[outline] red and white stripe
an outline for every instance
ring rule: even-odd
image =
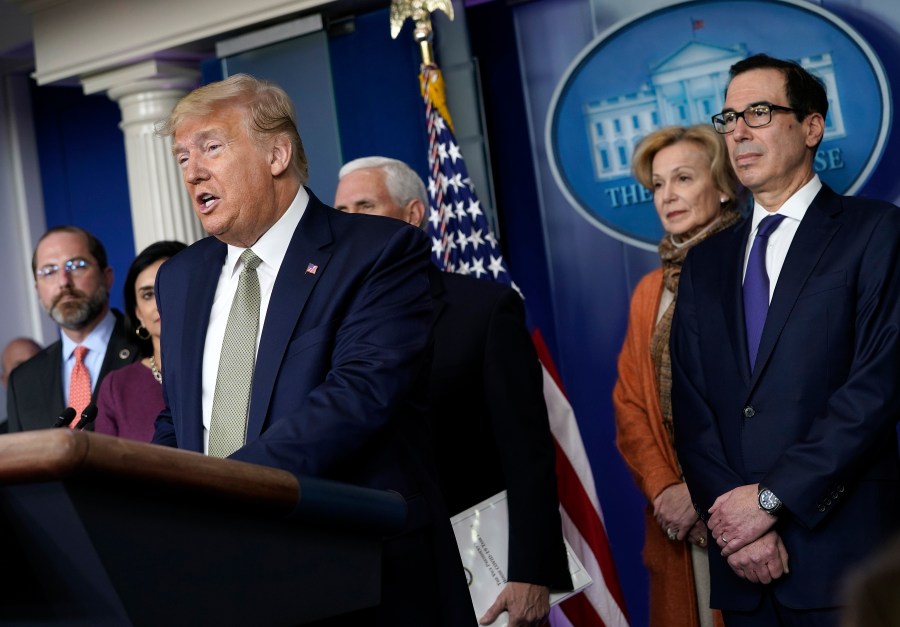
[[[551,624],[555,627],[628,627],[624,599],[616,572],[591,471],[573,410],[563,391],[562,384],[539,330],[534,330],[532,337],[543,367],[543,389],[556,449],[556,467],[561,516],[564,536],[594,581],[583,593],[568,598],[551,612]]]

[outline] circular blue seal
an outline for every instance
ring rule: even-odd
[[[652,195],[631,176],[631,156],[639,140],[663,126],[706,123],[722,109],[730,65],[757,52],[796,61],[825,82],[830,102],[825,136],[813,164],[821,179],[839,193],[852,194],[865,184],[882,155],[890,129],[892,109],[889,87],[882,64],[868,43],[843,20],[818,6],[787,0],[694,0],[655,10],[617,24],[597,37],[573,60],[554,92],[546,124],[546,143],[553,175],[566,198],[591,224],[619,240],[654,251],[663,232],[652,202]]]

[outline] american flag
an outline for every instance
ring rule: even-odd
[[[422,80],[425,87],[426,113],[429,137],[429,169],[428,190],[430,203],[428,221],[428,232],[432,241],[432,260],[442,270],[481,278],[486,277],[510,285],[511,279],[497,241],[492,232],[477,197],[451,126],[450,118],[442,97],[438,100],[428,94],[440,93],[443,97],[443,80],[439,70],[430,68],[423,71]]]
[[[573,411],[565,395],[558,375],[538,329],[532,333],[544,373],[544,394],[556,447],[558,488],[564,535],[593,579],[593,585],[554,608],[551,614],[551,623],[557,627],[572,625],[579,627],[620,627],[628,625],[623,597],[616,573],[591,470]],[[432,261],[443,270],[514,285],[496,239],[476,195],[453,131],[451,119],[446,107],[443,78],[438,67],[424,65],[420,79],[426,110],[427,129],[429,137],[429,202],[428,231],[432,244]]]

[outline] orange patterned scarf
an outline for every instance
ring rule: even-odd
[[[709,224],[683,239],[680,243],[674,241],[670,234],[665,234],[658,247],[663,269],[663,285],[677,296],[678,285],[682,266],[688,252],[692,247],[711,236],[737,223],[742,216],[735,210],[724,210]],[[656,373],[658,391],[663,423],[669,435],[670,441],[674,444],[671,397],[671,360],[669,350],[669,340],[676,299],[673,299],[656,326],[650,344],[651,356]]]

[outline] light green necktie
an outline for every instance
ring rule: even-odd
[[[256,346],[259,324],[261,298],[259,281],[256,269],[262,261],[250,248],[242,253],[240,260],[244,267],[240,275],[237,289],[229,315],[222,346],[214,395],[209,437],[209,456],[227,457],[245,444],[251,388],[256,356]]]

